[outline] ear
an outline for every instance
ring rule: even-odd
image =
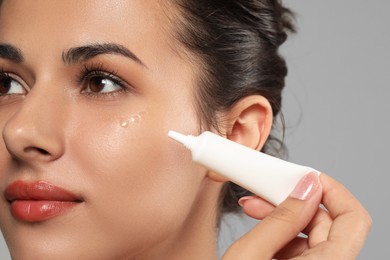
[[[231,140],[254,149],[257,150],[261,150],[270,134],[272,128],[273,118],[272,108],[269,102],[265,97],[258,95],[251,95],[253,96],[248,96],[238,101],[229,111],[226,116],[229,120],[228,128],[226,132],[226,137]]]
[[[258,95],[251,95],[241,99],[232,106],[228,111],[221,115],[225,123],[225,129],[223,129],[228,139],[257,150],[261,150],[270,134],[273,121],[273,117],[272,108],[269,102],[265,97]],[[209,177],[216,181],[227,181],[224,178],[210,171]]]

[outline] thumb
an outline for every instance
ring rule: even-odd
[[[232,245],[225,254],[227,257],[223,259],[234,259],[234,257],[241,257],[235,259],[271,259],[279,251],[292,240],[306,227],[317,211],[322,196],[321,187],[318,174],[314,172],[306,175],[302,178],[288,198],[283,202],[269,215],[265,218],[251,230]]]

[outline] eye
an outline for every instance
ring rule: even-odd
[[[78,86],[81,86],[81,93],[86,96],[91,98],[105,100],[105,99],[112,100],[122,95],[133,91],[132,86],[120,77],[116,75],[118,75],[116,71],[108,67],[101,63],[94,63],[90,64],[86,64],[83,66],[78,74],[76,74],[76,82]]]
[[[91,76],[84,81],[85,87],[83,91],[84,92],[103,93],[107,93],[119,91],[119,90],[123,89],[122,85],[116,80],[111,78],[108,76],[101,76],[95,75],[97,76]]]
[[[25,87],[15,79],[7,73],[1,71],[0,76],[0,96],[13,95],[17,95],[26,94],[27,92]]]
[[[94,98],[111,98],[121,93],[126,93],[131,89],[130,85],[123,80],[117,76],[115,71],[110,70],[102,64],[98,63],[99,64],[86,64],[82,69],[77,77],[77,83],[82,86],[81,93]]]

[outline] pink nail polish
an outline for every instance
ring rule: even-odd
[[[319,185],[319,175],[315,172],[311,172],[303,177],[298,183],[293,191],[290,195],[290,197],[295,198],[301,200],[306,200],[310,198],[315,192],[317,189]]]

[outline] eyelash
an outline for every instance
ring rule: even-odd
[[[93,92],[83,92],[88,86],[84,86],[82,90],[83,94],[93,98],[98,98],[113,97],[121,93],[130,91],[129,83],[128,84],[118,76],[116,71],[110,70],[104,67],[104,65],[100,63],[95,64],[87,64],[83,66],[83,67],[76,77],[77,77],[77,85],[83,85],[88,84],[88,81],[94,77],[100,77],[108,79],[112,81],[121,87],[121,89],[117,91],[103,93]]]
[[[0,71],[0,80],[7,80],[14,79],[8,74],[10,73],[5,72],[3,68],[1,68]]]

